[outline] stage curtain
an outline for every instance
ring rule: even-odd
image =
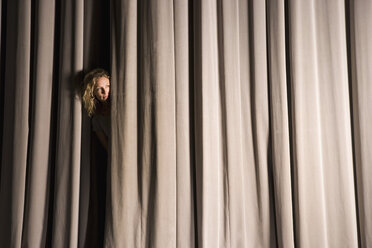
[[[372,1],[311,0],[307,1],[287,0],[153,0],[87,0],[47,1],[1,0],[0,122],[1,126],[0,207],[0,247],[307,247],[372,247],[372,128]],[[111,134],[107,158],[90,129],[90,122],[78,96],[82,75],[94,67],[103,67],[111,73]]]

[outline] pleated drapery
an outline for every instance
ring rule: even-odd
[[[39,1],[2,1],[1,24],[1,112],[2,138],[0,200],[0,247],[77,247],[88,246],[90,240],[95,240],[94,231],[88,232],[89,214],[92,208],[89,203],[89,198],[91,185],[90,176],[90,123],[86,113],[82,111],[82,105],[77,93],[82,71],[96,66],[107,67],[109,55],[100,55],[107,52],[109,37],[97,39],[98,35],[110,33],[101,31],[109,25],[109,14],[104,14],[103,1],[96,1],[86,5],[83,1]],[[98,20],[91,20],[92,13],[105,18],[96,26]],[[92,47],[106,44],[106,49],[92,51]]]
[[[309,1],[281,0],[264,1],[258,0],[168,0],[148,1],[136,0],[86,1],[7,1],[1,0],[1,110],[0,247],[262,247],[372,247],[372,149],[370,125],[372,121],[372,1],[313,0]],[[98,164],[94,156],[103,156],[93,150],[94,134],[90,130],[90,121],[83,109],[76,88],[83,73],[95,67],[104,67],[111,72],[111,137],[107,171],[104,163]],[[105,212],[95,212],[97,188],[106,189],[106,200],[99,198],[98,202],[106,204]],[[96,214],[105,215],[105,222],[95,222]],[[108,179],[95,182],[92,175]]]

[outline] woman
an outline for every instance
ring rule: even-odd
[[[108,73],[102,69],[94,69],[85,75],[83,82],[83,86],[82,99],[84,107],[91,118],[92,116],[92,128],[103,147],[109,152],[108,146],[111,135],[110,128],[110,78]],[[93,145],[92,148],[90,174],[90,188],[88,220],[89,225],[87,231],[89,237],[94,237],[87,241],[87,247],[104,247],[103,237],[105,222],[106,191],[107,183],[107,168],[110,163],[108,154],[103,152],[96,153],[96,151],[101,151]]]
[[[99,68],[91,71],[84,77],[83,103],[86,110],[91,118],[92,116],[92,127],[96,134],[98,138],[106,150],[108,150],[108,139],[110,136],[110,79],[109,74],[104,70]]]

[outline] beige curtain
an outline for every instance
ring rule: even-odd
[[[1,41],[0,84],[1,108],[0,247],[345,247],[372,247],[372,130],[372,1],[310,0],[306,1],[288,0],[176,0],[46,1],[1,1]],[[109,69],[112,75],[111,148],[108,155],[106,207],[104,228],[92,230],[92,219],[98,219],[94,213],[96,188],[106,186],[91,179],[106,163],[90,166],[100,152],[91,152],[94,135],[74,88],[82,73],[97,66]],[[101,178],[107,177],[104,169]]]
[[[113,98],[112,114],[111,189],[107,215],[105,243],[108,247],[301,247],[370,247],[372,241],[371,168],[372,159],[371,134],[368,127],[372,117],[371,59],[372,49],[372,1],[262,1],[220,0],[180,1],[114,1],[111,7]]]

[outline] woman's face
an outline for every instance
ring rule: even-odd
[[[101,78],[98,78],[94,92],[95,97],[101,102],[104,102],[108,99],[110,90],[110,82],[108,78],[104,77],[99,77]]]

